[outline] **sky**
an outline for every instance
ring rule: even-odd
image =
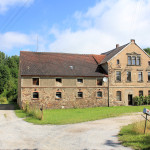
[[[9,56],[15,55],[19,55],[21,51],[48,52],[78,53],[85,54],[100,54],[109,50],[115,48],[116,44],[123,45],[130,42],[131,39],[135,39],[136,43],[142,48],[150,47],[150,0],[0,0],[0,51],[5,52]]]

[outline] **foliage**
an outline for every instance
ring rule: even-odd
[[[145,106],[115,106],[113,107],[102,107],[88,108],[64,109],[52,109],[44,110],[43,115],[43,120],[36,119],[36,118],[32,116],[28,116],[25,119],[25,121],[31,122],[35,124],[66,124],[83,122],[97,120],[106,118],[113,117],[129,113],[138,112],[142,112]],[[18,117],[27,116],[24,114],[27,114],[22,110],[15,110],[16,114]],[[148,104],[147,109],[150,109],[150,107]]]
[[[40,106],[35,104],[33,105],[32,105],[28,103],[26,103],[24,108],[23,106],[23,111],[26,112],[27,115],[30,116],[31,116],[37,119],[41,120],[42,118],[42,114],[40,108]]]
[[[150,55],[150,48],[146,48],[142,50],[144,50],[144,51]]]
[[[19,60],[19,56],[13,56],[9,57],[2,52],[0,52],[0,100],[1,98],[0,104],[2,103],[15,102],[17,99],[17,94],[18,80],[18,76]],[[4,101],[4,98],[6,102],[1,102]]]
[[[145,136],[144,131],[144,121],[140,122],[138,122],[133,124],[127,125],[129,126],[124,126],[121,130],[119,134],[119,140],[123,142],[121,143],[125,146],[130,146],[135,149],[139,149],[148,150],[150,149],[150,124],[148,121],[147,126],[147,130],[146,130],[147,132]]]
[[[133,98],[133,101],[135,106],[146,105],[150,105],[150,96],[144,96],[146,97],[142,96],[139,96],[141,97],[137,96]]]

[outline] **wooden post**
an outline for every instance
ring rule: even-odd
[[[41,109],[40,107],[41,113],[41,120],[43,120],[43,104]]]
[[[145,124],[144,135],[146,133],[147,123],[147,113],[146,116]]]

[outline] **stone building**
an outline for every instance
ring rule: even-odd
[[[36,52],[29,52],[21,51],[20,54],[19,79],[18,86],[18,103],[22,108],[22,104],[27,102],[30,103],[37,103],[45,107],[50,108],[66,108],[87,107],[104,106],[129,105],[133,105],[133,97],[135,96],[144,95],[142,96],[150,95],[150,56],[135,43],[135,40],[131,40],[130,42],[122,46],[116,45],[116,48],[100,55],[84,54],[72,54],[58,53]]]

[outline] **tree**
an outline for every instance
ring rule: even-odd
[[[144,50],[144,51],[150,55],[150,48],[146,48],[142,50]]]

